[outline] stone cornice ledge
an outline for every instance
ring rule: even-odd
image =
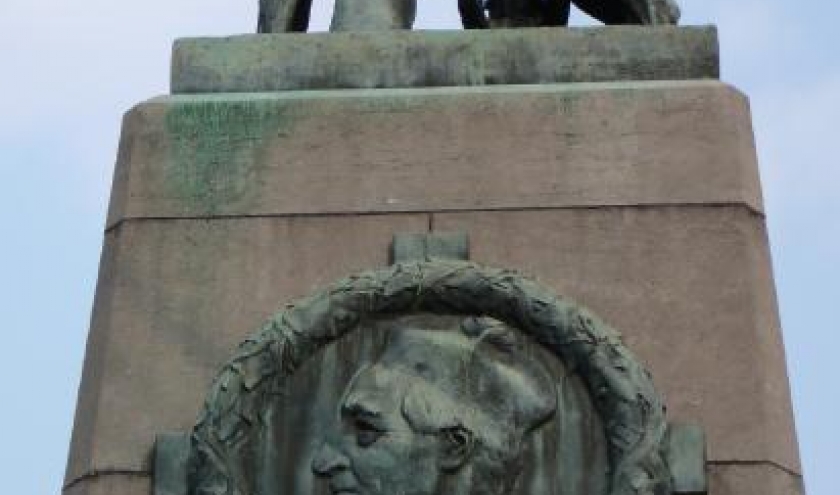
[[[175,41],[172,61],[171,90],[173,94],[282,91],[320,89],[401,88],[621,81],[719,79],[719,52],[717,32],[715,26],[606,26],[602,27],[447,31],[396,31],[341,33],[302,33],[247,35],[218,38],[186,38]]]

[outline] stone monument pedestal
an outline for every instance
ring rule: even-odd
[[[718,80],[715,31],[699,28],[605,28],[587,30],[538,30],[483,33],[421,33],[252,36],[220,40],[181,40],[176,46],[172,94],[142,103],[126,114],[107,223],[104,249],[64,492],[69,495],[150,495],[155,435],[192,428],[214,374],[234,348],[280,306],[346,274],[389,264],[389,247],[395,233],[467,232],[472,261],[519,270],[594,310],[623,333],[627,344],[647,366],[666,401],[670,421],[701,424],[707,435],[710,495],[789,495],[801,493],[801,479],[748,105],[744,95]],[[277,66],[291,48],[308,54],[314,64],[324,54],[324,66]]]

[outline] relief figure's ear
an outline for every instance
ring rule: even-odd
[[[469,430],[461,426],[456,426],[443,429],[439,432],[440,442],[440,468],[445,472],[454,472],[461,468],[471,457],[475,444],[474,434]]]

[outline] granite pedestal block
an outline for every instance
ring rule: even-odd
[[[428,87],[332,89],[163,96],[138,105],[126,115],[105,235],[105,243],[64,493],[148,495],[155,434],[191,429],[213,376],[238,344],[282,305],[344,275],[387,264],[394,233],[467,232],[473,261],[522,271],[593,309],[624,334],[627,343],[649,368],[668,405],[671,420],[700,424],[707,434],[711,495],[799,494],[801,479],[748,105],[744,95],[713,78],[673,80]],[[177,92],[186,92],[198,80],[205,91],[252,89],[250,74],[233,88],[229,75],[215,81],[175,71]],[[396,34],[395,50],[405,50],[405,35],[425,40],[423,33]],[[188,42],[181,42],[175,65],[185,64]],[[571,34],[607,44],[598,34]],[[324,34],[310,43],[330,45]]]

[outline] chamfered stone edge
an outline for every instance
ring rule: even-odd
[[[338,90],[303,92],[156,97],[126,114],[107,224],[108,228],[127,219],[394,213],[677,204],[744,204],[760,213],[763,208],[747,98],[733,88],[717,81],[674,81],[511,86],[369,90]]]

